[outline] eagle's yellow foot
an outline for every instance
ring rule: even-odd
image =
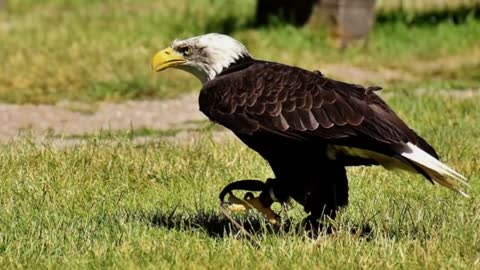
[[[271,208],[264,206],[259,197],[254,197],[251,193],[247,193],[247,194],[243,200],[237,197],[230,192],[227,200],[229,204],[228,209],[233,212],[239,212],[248,210],[253,208],[264,214],[268,221],[272,224],[279,224],[280,218]]]

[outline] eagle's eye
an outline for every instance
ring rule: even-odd
[[[179,48],[178,51],[185,56],[188,56],[192,54],[192,48],[189,46],[183,46]]]

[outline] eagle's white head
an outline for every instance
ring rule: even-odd
[[[182,40],[176,40],[172,42],[171,46],[158,52],[152,59],[152,67],[156,72],[169,68],[175,68],[187,71],[195,75],[203,83],[213,79],[225,69],[238,60],[244,57],[250,56],[245,46],[238,41],[231,37],[226,35],[213,33],[203,35]]]

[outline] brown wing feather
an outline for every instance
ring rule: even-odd
[[[415,144],[424,142],[396,115],[380,97],[373,92],[379,88],[374,87],[368,88],[329,79],[318,73],[276,63],[259,61],[245,69],[221,76],[205,84],[201,91],[200,98],[200,109],[212,120],[221,124],[235,132],[251,134],[261,129],[288,137],[328,140],[335,140],[348,138],[366,140],[390,144],[410,141]]]

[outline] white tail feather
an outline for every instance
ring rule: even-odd
[[[450,180],[446,177],[452,178],[460,182],[468,185],[466,182],[467,178],[460,174],[430,155],[412,143],[408,142],[402,150],[400,154],[402,156],[413,162],[424,170],[434,181],[459,193],[464,196],[468,197],[468,195],[464,192],[458,188],[458,183]]]

